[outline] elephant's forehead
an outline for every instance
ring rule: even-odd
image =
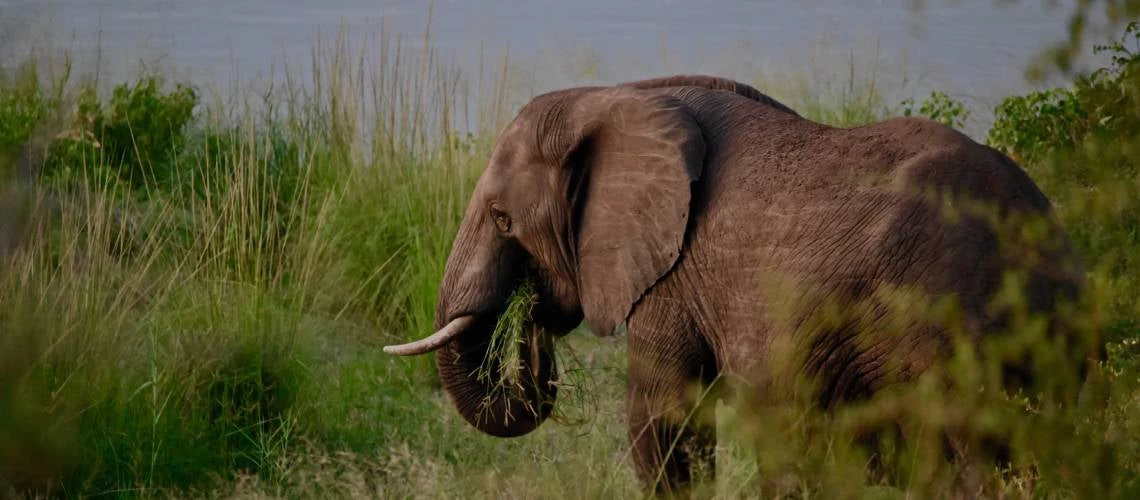
[[[534,131],[523,128],[509,129],[502,134],[490,156],[487,172],[492,172],[496,175],[518,175],[527,172],[537,173],[544,170],[541,154],[535,144]]]
[[[518,117],[500,135],[496,145],[491,153],[488,164],[480,180],[480,188],[497,194],[524,189],[533,190],[549,180],[551,170],[543,161],[536,144],[536,132],[532,126],[528,124],[531,120],[525,117]],[[513,193],[516,197],[522,193]]]
[[[525,162],[534,159],[529,157],[537,157],[537,151],[535,145],[537,139],[534,127],[529,124],[530,120],[524,117],[520,116],[509,124],[500,135],[491,157],[492,164],[508,164],[517,161]]]
[[[491,164],[481,177],[478,189],[484,200],[495,199],[517,210],[534,205],[541,198],[548,195],[550,190],[550,170],[542,165],[522,162],[507,164]]]
[[[512,162],[502,163],[492,161],[483,174],[479,182],[482,189],[502,193],[519,190],[532,190],[538,187],[547,180],[548,172],[542,165],[518,160]]]

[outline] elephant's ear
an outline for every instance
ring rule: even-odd
[[[673,267],[680,255],[689,218],[691,185],[702,174],[705,146],[702,131],[682,102],[662,93],[651,93],[629,88],[612,88],[590,93],[577,100],[567,125],[572,127],[573,144],[565,164],[570,171],[570,191],[579,273],[579,294],[586,321],[595,335],[610,336],[619,324],[625,321],[633,306],[650,287]]]

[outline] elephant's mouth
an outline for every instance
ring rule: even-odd
[[[407,343],[382,347],[384,353],[400,356],[413,356],[431,353],[447,345],[477,325],[482,317],[498,318],[500,322],[505,318],[513,318],[516,323],[537,326],[544,332],[557,338],[563,337],[575,328],[581,321],[580,312],[576,314],[568,314],[548,304],[541,304],[537,301],[536,280],[528,273],[528,278],[521,281],[504,304],[492,311],[481,312],[462,311],[452,317],[449,322],[437,331],[427,337]]]
[[[503,306],[490,312],[459,311],[441,328],[430,336],[409,343],[384,347],[384,352],[395,355],[408,356],[435,352],[437,365],[443,385],[463,417],[472,425],[490,435],[505,437],[521,436],[533,430],[552,414],[558,388],[556,380],[557,369],[552,337],[534,321],[535,296],[532,289],[523,286],[516,290]]]

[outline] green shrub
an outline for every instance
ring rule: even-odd
[[[1110,64],[1078,79],[1074,86],[1066,89],[1054,89],[1006,98],[997,108],[995,123],[987,139],[990,144],[1020,160],[1057,206],[1076,245],[1105,297],[1107,308],[1105,330],[1116,367],[1135,366],[1134,360],[1140,359],[1135,339],[1140,339],[1140,324],[1135,319],[1140,312],[1133,298],[1140,294],[1140,215],[1140,119],[1140,34],[1140,24],[1134,22],[1128,25],[1119,41],[1094,49],[1110,55]]]
[[[1002,151],[1020,161],[1038,161],[1054,149],[1074,146],[1087,133],[1089,126],[1085,118],[1086,114],[1075,89],[1049,89],[1031,93],[1024,96],[1013,96],[1005,98],[995,109],[995,122],[988,134],[987,142]]]
[[[179,84],[169,93],[162,93],[160,78],[148,75],[131,86],[120,85],[115,88],[106,109],[94,103],[91,109],[81,109],[81,117],[90,120],[95,134],[110,165],[119,165],[119,174],[133,186],[139,187],[150,181],[163,181],[176,176],[169,159],[183,142],[185,129],[192,118],[197,101],[197,92],[191,87]]]
[[[920,115],[957,129],[962,129],[969,114],[968,108],[961,102],[953,99],[941,91],[933,91],[930,96],[923,100],[917,111],[913,109],[914,101],[911,97],[901,102],[901,114],[905,116]]]
[[[172,159],[185,141],[187,129],[191,125],[198,102],[197,89],[180,83],[167,92],[162,77],[147,74],[131,84],[116,84],[109,101],[102,102],[93,88],[84,86],[79,93],[73,127],[66,136],[54,144],[44,170],[45,177],[115,176],[135,191],[166,183],[180,175]],[[104,169],[110,172],[96,172],[91,169]]]
[[[34,128],[49,112],[51,103],[40,82],[34,63],[29,62],[20,66],[13,76],[0,74],[0,153],[9,152],[23,145],[31,134]]]
[[[1130,498],[1140,491],[1140,445],[1135,438],[1140,368],[1140,301],[1140,202],[1140,64],[1140,31],[1136,22],[1127,26],[1120,41],[1095,49],[1111,56],[1109,65],[1077,79],[1070,88],[1048,90],[1006,98],[996,110],[996,122],[987,139],[991,145],[1016,158],[1049,197],[1083,260],[1089,283],[1090,314],[1087,318],[1107,343],[1110,402],[1105,413],[1076,414],[1086,432],[1094,432],[1097,437],[1078,453],[1055,448],[1037,446],[1041,457],[1051,457],[1053,466],[1038,486],[1039,490],[1096,496],[1088,488],[1099,484],[1101,496]],[[1098,462],[1100,468],[1081,489],[1075,473],[1062,474],[1073,462],[1088,460]],[[1043,433],[1061,433],[1061,426]]]
[[[987,139],[988,143],[1019,160],[1035,162],[1045,159],[1051,152],[1070,150],[1079,146],[1088,138],[1095,136],[1102,138],[1131,138],[1140,125],[1140,50],[1140,24],[1133,22],[1128,25],[1120,39],[1108,45],[1093,47],[1096,53],[1110,54],[1111,64],[1078,78],[1071,88],[1041,90],[1021,96],[1009,96],[995,108],[995,121]],[[1121,175],[1126,177],[1136,172],[1122,171]],[[1133,48],[1128,47],[1130,37]]]

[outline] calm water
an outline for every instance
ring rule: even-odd
[[[438,0],[432,13],[433,43],[464,66],[475,66],[481,51],[496,56],[508,48],[513,59],[538,63],[534,91],[578,83],[585,77],[605,83],[671,72],[713,72],[742,79],[789,70],[815,71],[834,69],[836,79],[844,77],[850,56],[864,68],[879,59],[879,72],[889,98],[896,99],[938,88],[975,104],[983,113],[1005,95],[1028,88],[1022,68],[1043,44],[1063,35],[1069,1],[1051,9],[1040,0],[1022,0],[1015,5],[993,0],[927,0],[925,10],[912,9],[913,0],[689,0],[576,0],[572,1]],[[127,71],[125,64],[157,60],[204,84],[263,77],[282,56],[304,62],[318,32],[334,33],[343,21],[357,33],[378,28],[382,23],[408,35],[409,43],[417,43],[428,23],[430,1],[415,0],[0,0],[1,28],[22,38],[41,36],[81,49],[100,45],[116,66],[111,71]]]

